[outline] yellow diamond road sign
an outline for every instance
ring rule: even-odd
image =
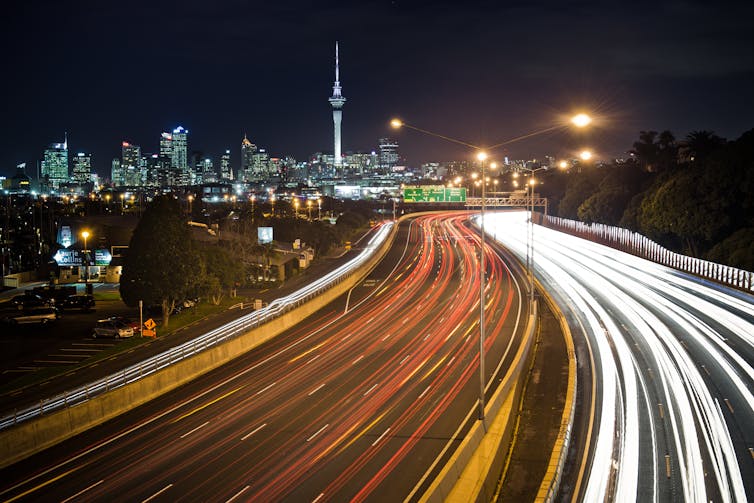
[[[156,326],[156,324],[153,319],[150,318],[144,322],[144,326],[149,330],[153,330]]]

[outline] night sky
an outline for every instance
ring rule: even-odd
[[[143,152],[157,152],[160,133],[181,125],[190,130],[189,147],[215,159],[230,147],[237,167],[242,134],[275,156],[292,155],[303,161],[314,151],[332,151],[332,117],[329,103],[334,77],[334,43],[340,40],[341,82],[347,101],[343,110],[343,152],[375,150],[379,137],[395,135],[409,164],[470,157],[466,148],[409,130],[391,132],[387,122],[396,115],[413,125],[477,145],[490,145],[551,126],[573,111],[590,111],[597,119],[592,130],[578,134],[564,129],[496,150],[495,157],[529,158],[548,154],[560,157],[588,145],[602,158],[624,155],[642,130],[670,130],[680,139],[693,130],[710,130],[731,140],[754,126],[754,2],[744,1],[608,2],[566,0],[435,2],[228,1],[116,2],[100,1],[16,1],[4,7],[0,43],[3,57],[0,174],[11,175],[20,161],[33,167],[47,144],[62,141],[67,130],[71,152],[92,151],[96,170],[106,177],[124,139],[140,145]]]

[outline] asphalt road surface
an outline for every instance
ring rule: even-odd
[[[466,226],[466,213],[424,215],[403,223],[388,256],[358,287],[291,330],[233,362],[116,419],[0,472],[2,499],[23,498],[36,501],[98,500],[119,501],[393,501],[417,499],[475,417],[479,390],[479,237]],[[500,257],[488,247],[487,266],[485,364],[488,393],[506,370],[521,338],[526,317],[517,281]]]

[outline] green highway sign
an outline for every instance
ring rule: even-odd
[[[409,203],[423,203],[446,202],[466,202],[466,187],[446,187],[441,185],[433,186],[404,186],[403,193],[404,202]]]

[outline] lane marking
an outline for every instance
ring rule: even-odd
[[[142,501],[142,503],[146,503],[152,500],[164,492],[174,486],[173,485],[172,483],[171,483],[159,491],[148,498]]]
[[[207,421],[201,425],[182,435],[179,437],[182,439],[190,435],[196,431],[202,428],[208,424],[210,422],[208,421]]]
[[[308,393],[308,396],[311,396],[325,386],[325,383],[322,383],[322,384]]]
[[[306,442],[308,442],[312,440],[322,432],[329,426],[329,423],[328,423],[321,428],[306,440]]]
[[[74,499],[104,482],[104,478],[86,488],[71,496],[66,499],[61,501],[61,503],[66,503]]]
[[[267,423],[263,423],[263,424],[259,426],[253,430],[243,437],[241,439],[242,441],[245,440],[259,431],[265,427],[266,427]]]
[[[365,392],[362,396],[366,396],[370,393],[376,388],[378,387],[379,383],[377,383],[375,384]]]
[[[225,502],[228,503],[230,503],[236,499],[242,494],[250,488],[250,487],[251,486],[247,485],[233,496]]]
[[[324,497],[324,493],[320,493],[313,501],[312,499],[312,503],[315,503],[320,500]]]
[[[10,499],[9,499],[4,503],[9,503],[20,499],[38,490],[63,478],[85,466],[90,463],[87,463],[79,467],[74,468],[63,473],[24,492]],[[18,485],[8,489],[9,490],[15,489]]]
[[[271,388],[276,385],[276,381],[272,383],[259,391],[254,395],[259,395],[263,393]]]
[[[382,439],[390,430],[389,426],[371,445],[374,446],[382,440]]]
[[[353,365],[357,363],[364,358],[364,355],[362,355],[357,358],[357,359],[352,362],[352,366]]]
[[[724,401],[731,413],[734,413],[734,410],[730,402],[727,398],[724,398]]]

